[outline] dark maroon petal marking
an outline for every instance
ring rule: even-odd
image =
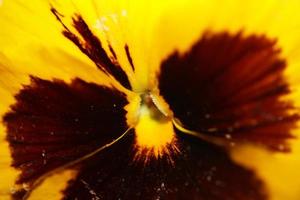
[[[257,179],[251,171],[246,170],[232,162],[224,150],[213,145],[188,136],[184,136],[179,133],[179,137],[181,152],[178,156],[174,156],[174,166],[171,165],[166,157],[159,160],[153,159],[147,164],[137,162],[133,162],[135,154],[134,150],[134,135],[129,135],[117,144],[87,161],[81,170],[76,180],[71,182],[68,189],[65,192],[65,199],[104,199],[108,200],[119,199],[129,199],[133,200],[140,199],[151,200],[155,199],[178,200],[182,200],[186,199],[193,200],[259,200],[266,199],[262,183]]]
[[[101,43],[97,36],[94,35],[86,23],[80,15],[76,15],[73,19],[73,24],[76,29],[83,39],[83,41],[64,24],[61,19],[62,15],[58,13],[56,9],[51,8],[52,13],[54,14],[57,20],[61,23],[65,30],[63,32],[64,36],[70,40],[86,55],[93,61],[100,70],[113,76],[117,80],[125,87],[128,89],[131,89],[131,86],[128,77],[119,64],[116,59],[116,55],[114,51],[110,45],[109,47],[112,53],[114,58],[112,59],[109,57],[103,48]]]
[[[109,49],[112,54],[114,59],[117,60],[117,56],[112,46],[110,45],[112,44],[107,45],[109,46]]]
[[[7,139],[10,145],[13,161],[13,167],[20,169],[21,173],[17,183],[31,183],[43,174],[57,167],[79,158],[95,150],[103,145],[108,143],[125,132],[128,128],[126,122],[126,111],[122,108],[128,103],[125,94],[113,89],[76,79],[69,84],[59,80],[49,81],[31,77],[31,84],[24,87],[16,96],[16,103],[11,107],[11,111],[4,116],[3,121],[7,128]]]
[[[129,46],[126,44],[125,46],[125,50],[128,61],[130,64],[133,70],[135,70],[135,69],[132,58],[130,54]]]
[[[279,58],[280,50],[276,46],[276,40],[271,40],[264,36],[253,35],[246,37],[239,33],[235,35],[231,35],[227,33],[217,33],[219,34],[206,33],[187,53],[180,55],[176,52],[169,57],[162,63],[159,78],[159,87],[161,94],[169,104],[175,115],[186,128],[203,133],[235,139],[256,142],[265,145],[271,149],[284,151],[289,149],[285,139],[292,137],[290,133],[291,128],[295,127],[295,123],[299,119],[298,115],[288,114],[288,110],[293,108],[292,103],[279,101],[278,99],[289,92],[288,86],[283,77],[283,71],[286,66],[285,60]]]

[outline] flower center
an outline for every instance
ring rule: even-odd
[[[170,112],[166,111],[163,100],[159,98],[159,97],[148,92],[146,92],[140,96],[141,100],[139,109],[138,110],[138,119],[137,123],[135,127],[136,139],[137,158],[141,158],[141,157],[147,161],[150,157],[158,158],[164,155],[170,155],[170,154],[178,151],[176,147],[176,140],[172,122]]]

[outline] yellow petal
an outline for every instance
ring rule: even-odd
[[[55,78],[62,79],[67,81],[75,77],[79,77],[85,80],[103,84],[107,84],[108,80],[96,67],[93,62],[77,49],[78,48],[62,35],[62,27],[58,22],[50,11],[51,7],[49,2],[36,0],[28,2],[18,1],[4,1],[0,9],[0,25],[2,27],[0,34],[0,44],[1,48],[0,53],[1,60],[0,61],[1,71],[11,71],[15,78],[6,79],[1,81],[7,84],[11,82],[14,84],[29,83],[28,74],[47,79]],[[4,79],[2,76],[0,79]]]
[[[300,196],[300,188],[299,190],[300,180],[299,181],[300,174],[299,170],[300,166],[299,156],[300,150],[300,144],[299,140],[293,143],[295,147],[293,153],[288,155],[284,154],[274,154],[265,151],[261,149],[256,148],[252,146],[246,146],[236,149],[232,153],[232,157],[234,160],[247,168],[254,170],[264,181],[267,185],[268,192],[270,195],[270,199],[275,200],[298,200]]]
[[[68,181],[72,180],[76,175],[76,171],[72,170],[65,170],[61,172],[51,176],[33,191],[30,195],[28,199],[31,200],[36,200],[47,199],[58,200],[63,198],[63,190],[67,187]]]

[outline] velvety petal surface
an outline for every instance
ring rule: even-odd
[[[184,135],[178,131],[179,154],[172,154],[173,164],[170,163],[167,157],[151,160],[147,163],[135,161],[135,139],[133,134],[127,135],[122,141],[89,160],[81,168],[76,179],[70,182],[69,186],[66,190],[64,199],[134,199],[170,199],[215,200],[223,199],[228,200],[239,200],[266,199],[265,190],[262,183],[255,176],[252,172],[240,167],[230,160],[226,152],[222,149],[212,144],[200,141],[192,137]]]
[[[271,39],[263,35],[244,35],[241,31],[235,34],[225,33],[215,33],[207,32],[194,44],[190,50],[182,54],[174,53],[162,63],[159,78],[159,85],[160,93],[169,105],[175,116],[180,122],[184,128],[215,137],[221,137],[233,144],[240,142],[252,142],[275,150],[284,151],[288,150],[287,139],[292,137],[291,130],[295,128],[299,115],[295,113],[296,109],[292,103],[279,99],[291,92],[289,86],[283,75],[283,71],[286,67],[286,60],[280,56],[280,47],[276,46],[276,39]]]
[[[9,142],[13,161],[12,166],[20,170],[21,172],[16,184],[27,184],[29,189],[36,179],[48,172],[67,163],[78,159],[113,141],[125,132],[128,128],[126,122],[126,112],[123,107],[127,104],[126,95],[113,88],[106,87],[91,83],[86,82],[80,79],[75,79],[70,83],[66,83],[60,80],[46,81],[32,76],[30,85],[26,85],[16,96],[16,103],[11,106],[11,111],[4,116],[3,121],[7,128],[7,141]],[[16,191],[16,196],[21,196],[26,192],[26,188],[20,191]]]

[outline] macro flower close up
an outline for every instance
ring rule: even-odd
[[[0,116],[0,199],[76,199],[173,200],[177,199],[206,200],[298,200],[300,196],[300,147],[299,132],[300,110],[299,76],[300,68],[300,16],[297,9],[300,5],[297,0],[282,1],[276,0],[265,1],[173,0],[160,1],[114,0],[33,0],[29,2],[21,0],[0,0]]]

